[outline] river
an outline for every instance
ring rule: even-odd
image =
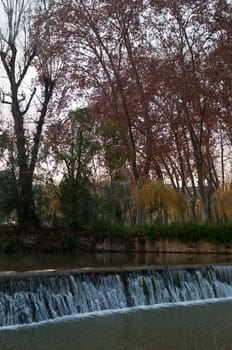
[[[157,350],[232,350],[232,301],[222,301],[199,304],[195,303],[164,306],[164,305],[157,308],[137,309],[129,310],[123,312],[105,313],[104,312],[87,317],[65,320],[36,326],[32,326],[0,331],[0,348],[3,350]]]
[[[232,263],[232,255],[216,254],[192,254],[158,253],[88,253],[70,252],[66,253],[47,253],[29,254],[24,253],[0,254],[0,271],[17,271],[15,272],[48,269],[73,269],[83,267],[109,267],[155,265],[178,265],[201,264],[217,264]]]
[[[211,300],[183,302],[128,308],[95,312],[74,316],[69,316],[36,324],[0,328],[0,350],[122,350],[204,350],[232,350],[232,298]],[[232,259],[231,255],[159,254],[111,254],[107,253],[83,254],[74,253],[70,254],[42,254],[34,255],[22,255],[16,254],[0,256],[0,271],[28,271],[48,269],[68,269],[86,267],[161,265],[169,266],[174,265],[205,264],[232,264]]]

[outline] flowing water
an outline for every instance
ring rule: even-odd
[[[64,321],[56,323],[0,331],[0,349],[5,350],[232,350],[232,301],[225,302],[197,305],[179,305],[162,307],[157,309],[136,310],[106,315],[96,315],[89,317]]]
[[[0,350],[89,350],[93,349],[110,350],[156,350],[232,350],[232,265],[226,264],[195,266],[191,265],[174,267],[161,266],[139,267],[132,267],[96,269],[84,268],[62,271],[63,270],[52,271],[14,273],[8,272],[0,273]]]
[[[34,274],[16,274],[15,276],[2,274],[0,281],[0,327],[14,326],[57,319],[66,316],[73,316],[102,311],[108,311],[146,306],[199,301],[211,299],[219,299],[232,298],[232,266],[212,266],[198,267],[159,269],[148,268],[139,270],[129,269],[88,270],[84,269],[67,272],[57,272]]]

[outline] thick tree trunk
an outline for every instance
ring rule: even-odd
[[[34,59],[39,53],[37,41],[32,47],[33,40],[29,40],[29,29],[33,23],[24,23],[27,17],[27,13],[31,13],[30,2],[26,2],[22,0],[15,1],[11,0],[8,1],[1,1],[3,13],[5,16],[6,22],[4,26],[4,33],[0,30],[0,59],[9,83],[10,93],[3,91],[3,98],[0,102],[10,105],[13,119],[17,151],[17,158],[14,162],[13,167],[14,176],[17,181],[17,211],[19,224],[26,225],[38,225],[39,223],[36,213],[34,204],[33,183],[33,175],[37,161],[42,131],[49,101],[50,101],[55,83],[55,79],[52,79],[52,71],[48,72],[46,68],[41,74],[42,81],[44,90],[41,95],[41,105],[37,111],[37,116],[34,120],[33,142],[30,137],[27,137],[25,132],[26,126],[26,118],[36,91],[35,85],[29,94],[25,94],[25,80]],[[20,44],[20,50],[18,50],[18,44]]]
[[[21,182],[19,191],[18,200],[18,205],[17,212],[19,224],[25,226],[40,226],[39,220],[36,214],[34,202],[34,195],[32,185],[32,181],[26,176],[24,176],[23,179],[19,179],[20,183]]]
[[[18,165],[19,171],[18,175],[17,206],[17,211],[18,221],[20,225],[27,226],[39,226],[39,221],[35,211],[34,199],[33,186],[33,173],[28,166],[28,158],[26,154],[25,145],[25,141],[23,133],[19,130],[15,129],[16,133],[18,154]]]

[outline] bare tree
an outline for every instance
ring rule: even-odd
[[[32,25],[36,18],[33,13],[32,3],[28,0],[0,0],[1,9],[3,21],[0,26],[0,61],[4,74],[4,86],[1,82],[1,103],[8,105],[10,107],[9,118],[13,118],[13,124],[17,153],[16,159],[17,177],[17,209],[18,219],[20,224],[29,225],[38,224],[37,218],[34,206],[33,189],[33,181],[44,123],[48,108],[58,76],[51,67],[51,61],[55,59],[50,53],[50,62],[47,57],[51,51],[51,39],[49,36],[50,31],[46,31],[47,39],[45,42],[44,22],[36,23],[35,27]],[[41,1],[37,10],[44,14],[44,20],[49,12],[49,6],[50,2]],[[41,31],[42,36],[39,41],[38,32]],[[43,52],[46,52],[45,58],[43,60]],[[37,64],[37,74],[35,68]],[[37,37],[35,41],[35,34]]]

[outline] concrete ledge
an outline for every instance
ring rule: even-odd
[[[37,270],[22,272],[8,271],[4,272],[0,272],[0,281],[11,280],[21,280],[40,277],[44,278],[57,277],[63,277],[71,275],[75,276],[82,275],[98,275],[102,274],[106,275],[111,274],[116,274],[133,273],[137,272],[144,273],[151,271],[181,270],[189,270],[189,271],[206,269],[215,267],[224,266],[232,266],[232,264],[224,264],[197,264],[175,265],[160,265],[138,266],[124,266],[120,267],[98,268],[83,268],[63,270]]]

